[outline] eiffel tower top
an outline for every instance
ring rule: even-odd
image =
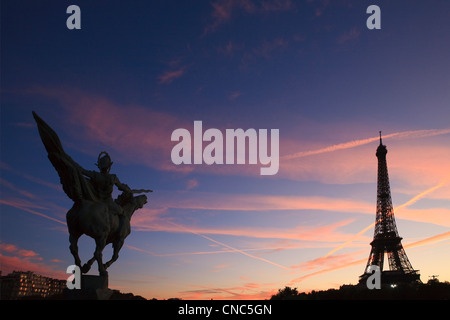
[[[380,139],[380,144],[377,149],[376,156],[379,157],[385,157],[387,153],[387,149],[385,145],[382,144],[382,138],[381,131],[379,131]]]

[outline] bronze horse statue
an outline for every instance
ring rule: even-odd
[[[48,153],[48,158],[57,171],[64,191],[74,202],[72,208],[67,212],[66,217],[69,234],[70,250],[75,260],[75,264],[80,267],[82,273],[87,273],[95,260],[97,262],[100,275],[107,275],[107,268],[118,259],[118,254],[124,243],[125,238],[131,233],[130,221],[134,212],[144,206],[147,202],[147,195],[134,196],[134,194],[152,192],[152,190],[132,190],[126,184],[122,184],[116,176],[109,173],[112,163],[109,155],[105,152],[100,153],[97,165],[101,171],[99,172],[85,170],[66,154],[57,135],[34,111],[33,116],[36,121],[41,139]],[[93,257],[82,266],[78,251],[78,240],[84,233],[95,240],[96,246]],[[107,263],[103,263],[102,254],[104,247],[111,242],[113,247],[113,256]],[[112,200],[112,193],[114,184],[122,192],[117,199]]]
[[[123,209],[123,215],[120,216],[109,212],[107,205],[101,202],[96,202],[88,200],[84,200],[74,204],[72,208],[68,211],[66,217],[69,234],[70,250],[75,259],[75,264],[81,268],[82,273],[87,273],[94,261],[97,261],[100,275],[108,274],[106,269],[114,262],[118,259],[118,254],[124,243],[125,238],[130,234],[131,230],[130,221],[133,214],[137,209],[142,208],[147,201],[146,195],[133,196],[133,190],[130,192],[123,192],[117,199]],[[83,233],[94,239],[96,244],[94,255],[88,262],[81,267],[81,261],[78,254],[78,240]],[[111,260],[103,264],[102,257],[102,252],[106,245],[112,243],[113,253]]]

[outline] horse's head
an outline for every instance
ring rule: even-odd
[[[116,203],[122,207],[126,216],[131,219],[131,217],[134,213],[137,210],[144,207],[143,206],[147,203],[147,196],[145,195],[133,196],[133,192],[129,192],[125,191],[116,199]]]
[[[139,209],[143,207],[147,202],[147,196],[145,195],[140,195],[135,197],[134,198],[136,203],[137,209]]]

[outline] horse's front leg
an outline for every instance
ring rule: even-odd
[[[104,248],[106,245],[106,237],[101,237],[103,238],[96,239],[96,249],[94,253],[94,258],[97,260],[99,273],[101,275],[106,275],[108,274],[102,260],[102,252]]]
[[[82,274],[83,273],[87,273],[90,269],[94,261],[96,261],[95,255],[94,257],[89,260],[85,263],[81,269]]]
[[[124,241],[123,240],[119,240],[113,243],[113,255],[111,259],[106,263],[105,264],[105,269],[109,267],[111,264],[117,260],[119,256],[119,252],[124,243]]]

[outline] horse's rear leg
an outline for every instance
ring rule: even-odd
[[[96,249],[94,253],[94,258],[97,260],[99,273],[101,275],[106,275],[108,274],[102,260],[102,252],[104,248],[106,245],[106,237],[102,238],[96,239]]]
[[[95,240],[96,242],[96,247],[94,252],[93,257],[86,262],[81,269],[82,274],[83,273],[88,273],[92,265],[95,261],[100,262],[98,261],[102,261],[102,252],[106,244],[106,241],[99,239],[100,240]],[[102,269],[101,271],[99,267],[99,270],[102,274]]]
[[[77,243],[80,236],[81,235],[70,234],[69,239],[70,245],[69,247],[72,254],[75,260],[75,265],[78,265],[76,266],[81,267],[81,261],[79,257],[78,251],[78,247]]]

